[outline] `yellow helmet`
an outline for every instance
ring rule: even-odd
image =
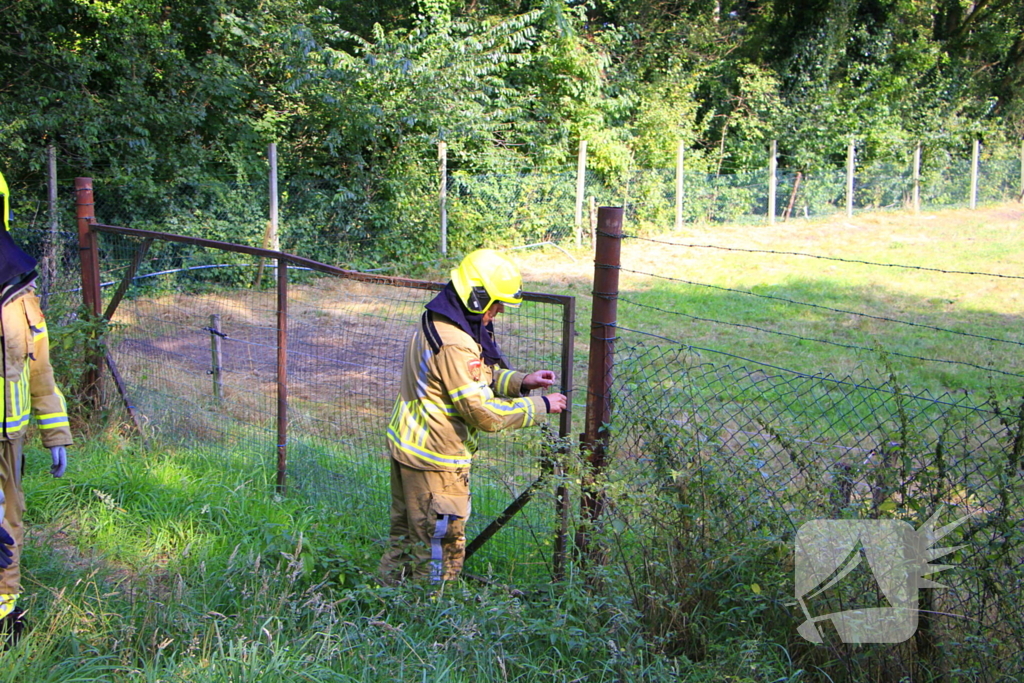
[[[5,230],[9,230],[9,218],[10,214],[9,197],[9,188],[1,171],[0,174],[0,195],[2,195],[3,222]]]
[[[479,249],[465,256],[459,266],[451,271],[451,280],[461,300],[472,313],[482,313],[488,309],[495,300],[513,307],[519,306],[523,300],[521,275],[516,265],[507,257],[491,249]]]

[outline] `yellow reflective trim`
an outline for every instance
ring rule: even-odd
[[[458,412],[453,405],[431,401],[425,399],[421,399],[420,403],[428,413],[442,414],[448,416],[453,416],[458,415]]]
[[[449,391],[449,395],[453,401],[457,401],[481,392],[483,388],[479,382],[475,382]]]
[[[2,619],[9,615],[13,611],[20,594],[0,594],[0,619]]]

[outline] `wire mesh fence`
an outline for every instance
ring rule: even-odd
[[[716,339],[707,329],[724,322],[643,304],[643,293],[655,289],[659,274],[629,270],[630,263],[597,265],[633,274],[630,288],[605,294],[618,299],[620,316],[606,331],[615,336],[614,360],[608,361],[613,409],[601,482],[606,499],[598,544],[610,572],[627,587],[657,637],[669,648],[696,658],[706,657],[714,635],[709,625],[726,613],[737,630],[781,645],[808,667],[828,663],[831,680],[897,680],[958,670],[966,680],[990,680],[998,671],[1024,671],[1024,611],[1019,590],[1024,581],[1024,410],[1017,371],[1007,391],[938,393],[913,389],[892,372],[886,380],[786,369],[774,358],[760,361],[738,355],[722,338],[695,346],[666,333],[665,328],[684,329],[695,338]],[[796,587],[793,548],[802,526],[817,520],[895,520],[906,522],[937,566],[948,560],[955,568],[930,576],[945,588],[916,590],[930,570],[904,557],[892,558],[914,590],[908,601],[908,639],[880,650],[858,646],[841,627],[844,614],[865,623],[867,610],[892,608],[892,597],[863,561],[879,550],[850,548],[848,568],[825,577],[803,593]],[[828,648],[816,648],[796,634],[821,633]],[[793,336],[792,344],[826,344],[833,340]],[[992,344],[1020,346],[1018,341],[991,339]],[[672,246],[664,244],[665,264],[671,263]],[[960,550],[945,558],[941,546]],[[1019,357],[1005,369],[1019,369]]]
[[[356,511],[385,537],[390,496],[384,433],[397,393],[405,346],[426,303],[442,285],[436,283],[332,272],[299,266],[287,267],[284,305],[276,261],[229,248],[163,238],[150,232],[99,228],[101,309],[111,314],[106,346],[119,386],[105,386],[106,402],[116,404],[118,390],[145,436],[248,458],[274,469],[283,444],[286,450],[287,485],[292,494],[323,501],[336,509]],[[470,540],[543,474],[559,427],[552,430],[483,436],[474,469],[474,511],[467,533]],[[556,369],[565,391],[571,391],[571,362],[566,359],[566,331],[571,329],[571,298],[529,294],[521,309],[496,321],[497,334],[513,367]],[[550,576],[557,517],[551,495],[509,520],[499,538],[518,549],[513,555],[483,545],[472,561],[493,571],[540,577]],[[49,315],[54,325],[67,325],[83,315],[81,289],[64,278],[49,300]],[[39,252],[52,236],[30,230],[24,232],[29,250]],[[287,396],[286,437],[282,445],[280,395]],[[65,251],[77,257],[78,246]]]

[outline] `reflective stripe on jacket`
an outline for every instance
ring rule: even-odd
[[[471,336],[445,318],[427,311],[422,317],[420,326],[406,349],[399,397],[394,407],[387,434],[391,457],[408,467],[430,470],[451,470],[469,466],[477,446],[478,431],[492,432],[532,425],[545,420],[546,408],[542,397],[521,396],[522,373],[490,366],[481,360],[481,347]]]
[[[48,330],[36,296],[30,288],[14,296],[2,306],[2,332],[4,373],[3,380],[3,421],[0,439],[11,440],[20,436],[34,416],[44,447],[71,445],[72,439],[68,419],[65,399],[55,383],[49,357]]]

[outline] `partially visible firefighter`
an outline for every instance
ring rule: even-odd
[[[34,290],[36,260],[18,246],[9,233],[11,214],[8,184],[0,173],[0,191],[2,195],[4,230],[0,232],[0,302],[2,306],[3,408],[3,424],[0,433],[0,637],[5,648],[16,643],[24,628],[23,611],[17,604],[22,591],[19,563],[24,537],[23,519],[25,508],[22,480],[24,463],[23,448],[26,432],[31,421],[37,426],[43,445],[50,450],[52,459],[51,473],[55,477],[63,476],[67,463],[66,449],[72,442],[65,400],[55,383],[50,362],[47,326]]]
[[[479,433],[527,427],[544,421],[548,413],[560,413],[567,407],[565,394],[529,395],[534,390],[543,390],[555,384],[555,373],[547,369],[525,374],[509,368],[493,335],[493,319],[508,307],[518,307],[523,300],[520,271],[510,259],[488,248],[469,253],[451,274],[451,281],[425,308],[420,323],[405,351],[400,391],[387,432],[391,461],[391,496],[389,548],[380,562],[381,581],[390,584],[409,578],[439,583],[459,577],[465,556],[465,524],[470,512],[470,471]]]

